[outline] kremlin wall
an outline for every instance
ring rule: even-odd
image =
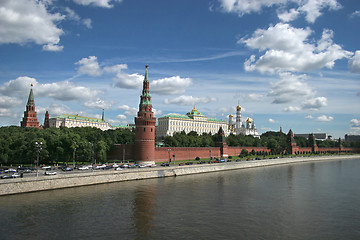
[[[148,76],[148,66],[146,65],[145,75],[143,83],[143,89],[140,98],[139,110],[135,119],[135,145],[126,144],[128,145],[115,144],[114,148],[107,154],[107,161],[135,160],[135,162],[145,164],[153,164],[156,162],[163,162],[171,160],[189,160],[197,158],[225,158],[229,156],[238,156],[244,148],[249,152],[253,151],[258,152],[267,153],[271,151],[265,147],[228,147],[225,141],[225,137],[231,134],[253,135],[255,137],[260,137],[258,133],[253,119],[247,118],[246,125],[242,123],[241,116],[241,105],[236,106],[236,123],[232,122],[233,115],[229,114],[229,123],[226,122],[208,118],[199,112],[195,108],[186,115],[169,115],[159,118],[159,123],[156,128],[156,119],[152,110],[152,106]],[[21,122],[21,127],[35,127],[39,128],[56,127],[96,127],[106,131],[112,127],[104,121],[104,111],[101,119],[87,118],[76,115],[68,115],[64,114],[56,118],[49,119],[49,113],[46,111],[44,125],[40,127],[36,115],[34,98],[32,89],[31,88],[23,119]],[[206,132],[217,133],[218,135],[217,147],[155,147],[155,135],[157,131],[159,136],[171,136],[176,131],[182,131],[189,132],[194,130],[200,133]],[[288,135],[288,146],[286,152],[288,154],[320,153],[333,152],[353,152],[360,149],[342,148],[340,140],[340,148],[317,148],[314,135],[309,135],[309,139],[312,139],[313,147],[301,148],[296,145],[293,133],[290,128]]]

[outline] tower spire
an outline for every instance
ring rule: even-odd
[[[145,75],[143,83],[143,87],[142,94],[140,98],[139,110],[135,119],[135,149],[136,147],[135,161],[138,163],[149,163],[154,164],[155,160],[155,129],[156,119],[152,110],[151,98],[149,89],[148,70],[148,65],[146,65]]]
[[[31,87],[28,99],[27,106],[34,106],[35,105],[34,100],[33,89],[32,91],[33,84],[31,84]]]
[[[102,121],[105,121],[104,113],[104,109],[102,109]]]
[[[32,89],[33,85],[32,83],[28,99],[26,106],[26,110],[24,112],[24,116],[20,124],[21,124],[21,127],[39,127],[39,123],[37,118],[37,114],[35,110],[35,105],[33,91]]]

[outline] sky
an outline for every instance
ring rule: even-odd
[[[360,134],[360,1],[354,0],[116,0],[0,0],[0,126],[20,125],[32,83],[38,119],[42,125],[46,109],[54,117],[64,114],[78,114],[83,116],[100,118],[104,108],[106,121],[114,125],[133,123],[138,110],[145,70],[145,65],[149,65],[150,90],[155,117],[160,117],[170,113],[185,114],[195,108],[210,118],[228,120],[229,113],[235,115],[237,105],[241,104],[243,121],[248,117],[253,119],[260,133],[282,129],[286,132],[290,129],[295,133],[325,132],[336,138],[349,134]]]

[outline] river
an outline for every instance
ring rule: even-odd
[[[114,183],[14,195],[0,197],[0,239],[169,239],[317,239],[360,239],[360,173],[360,159],[306,163],[245,169],[186,176]]]

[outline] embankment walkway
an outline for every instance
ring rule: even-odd
[[[345,155],[337,156],[300,157],[247,161],[223,163],[205,164],[200,164],[180,166],[146,168],[128,169],[122,171],[104,170],[89,172],[83,172],[67,174],[62,174],[50,176],[46,176],[42,175],[38,177],[31,177],[11,179],[6,179],[0,180],[0,195],[6,195],[56,189],[90,185],[125,181],[147,179],[154,178],[179,176],[192,174],[207,173],[211,172],[232,170],[248,168],[270,166],[284,164],[289,164],[309,162],[314,162],[334,160],[359,159],[360,161],[360,155]]]

